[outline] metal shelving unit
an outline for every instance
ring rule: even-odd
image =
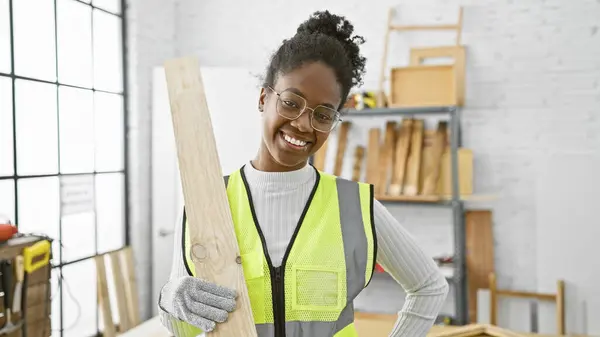
[[[399,108],[381,108],[361,110],[348,110],[343,112],[342,119],[346,120],[363,117],[415,117],[427,115],[445,115],[449,117],[451,159],[452,187],[453,192],[451,198],[438,200],[424,197],[402,198],[383,198],[377,199],[383,203],[402,204],[420,206],[450,207],[452,211],[452,222],[454,234],[454,245],[455,249],[453,259],[454,273],[451,278],[447,278],[455,295],[455,313],[454,318],[456,324],[466,324],[468,319],[468,309],[466,267],[465,225],[464,220],[464,202],[460,199],[459,188],[458,161],[458,150],[461,146],[460,111],[457,106],[443,106],[439,107]]]

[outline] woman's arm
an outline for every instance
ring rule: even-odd
[[[449,286],[445,278],[432,258],[426,255],[413,238],[379,201],[374,201],[374,220],[377,233],[378,246],[377,261],[404,289],[407,294],[406,300],[401,310],[398,314],[398,319],[390,337],[399,337],[403,336],[418,337],[425,336],[432,326],[447,297]]]

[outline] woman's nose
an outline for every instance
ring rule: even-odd
[[[311,132],[312,130],[312,126],[310,121],[311,111],[308,109],[306,109],[299,118],[296,119],[291,122],[291,125],[296,128],[301,132]]]

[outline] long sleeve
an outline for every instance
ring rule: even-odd
[[[449,289],[448,283],[433,259],[425,254],[413,238],[406,230],[389,212],[380,202],[374,201],[374,218],[378,242],[377,261],[403,288],[407,295],[405,303],[398,314],[398,318],[392,332],[390,333],[390,337],[418,337],[425,336],[432,326],[446,299]]]
[[[174,225],[173,241],[173,255],[169,281],[177,279],[187,275],[187,271],[183,262],[183,255],[181,241],[183,229],[182,226],[182,217],[183,213],[179,214]],[[158,302],[158,312],[162,325],[166,327],[172,334],[174,329],[169,318],[170,315],[162,309]],[[170,291],[169,284],[166,284],[161,291],[161,295]]]

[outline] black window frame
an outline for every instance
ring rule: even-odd
[[[90,176],[94,177],[106,174],[121,174],[123,178],[123,224],[124,246],[128,246],[132,243],[130,238],[129,185],[129,165],[128,122],[129,114],[128,103],[129,99],[128,82],[128,73],[127,24],[126,13],[127,7],[126,0],[118,0],[121,13],[115,13],[94,5],[94,0],[89,3],[79,0],[70,0],[90,7],[92,37],[94,33],[93,20],[94,11],[97,10],[118,17],[121,21],[121,50],[122,92],[115,92],[96,89],[92,82],[92,88],[87,88],[60,82],[58,62],[59,63],[57,0],[48,0],[53,1],[54,19],[55,64],[56,80],[52,81],[23,76],[15,75],[15,47],[13,2],[20,0],[8,0],[9,10],[10,55],[11,65],[10,73],[0,72],[0,77],[10,79],[12,87],[12,119],[13,175],[0,175],[0,180],[12,180],[14,187],[14,219],[14,223],[18,227],[19,223],[18,180],[23,179],[51,177],[74,176]],[[58,172],[53,174],[31,175],[19,175],[17,165],[17,109],[15,89],[15,80],[22,80],[55,85],[58,99],[58,90],[60,86],[75,88],[96,92],[115,94],[122,97],[123,136],[123,169],[110,171],[97,171],[81,173],[61,173],[60,166],[60,124],[58,120],[60,113],[60,105],[57,100],[56,114],[58,131],[57,135],[58,147]],[[99,253],[97,245],[98,238],[96,234],[95,254],[63,263],[62,234],[62,217],[59,213],[59,233],[58,238],[53,238],[53,245],[58,245],[58,263],[52,263],[52,270],[58,270],[58,289],[48,288],[52,291],[58,290],[58,293],[51,295],[60,297],[60,327],[52,326],[52,333],[58,333],[62,337],[64,330],[64,313],[63,302],[67,293],[63,291],[62,282],[62,271],[63,267],[92,259],[97,256],[108,252]],[[100,311],[96,310],[96,317],[97,337],[102,335],[99,326]],[[98,233],[98,222],[94,221],[94,228]],[[94,201],[94,213],[98,210]]]

